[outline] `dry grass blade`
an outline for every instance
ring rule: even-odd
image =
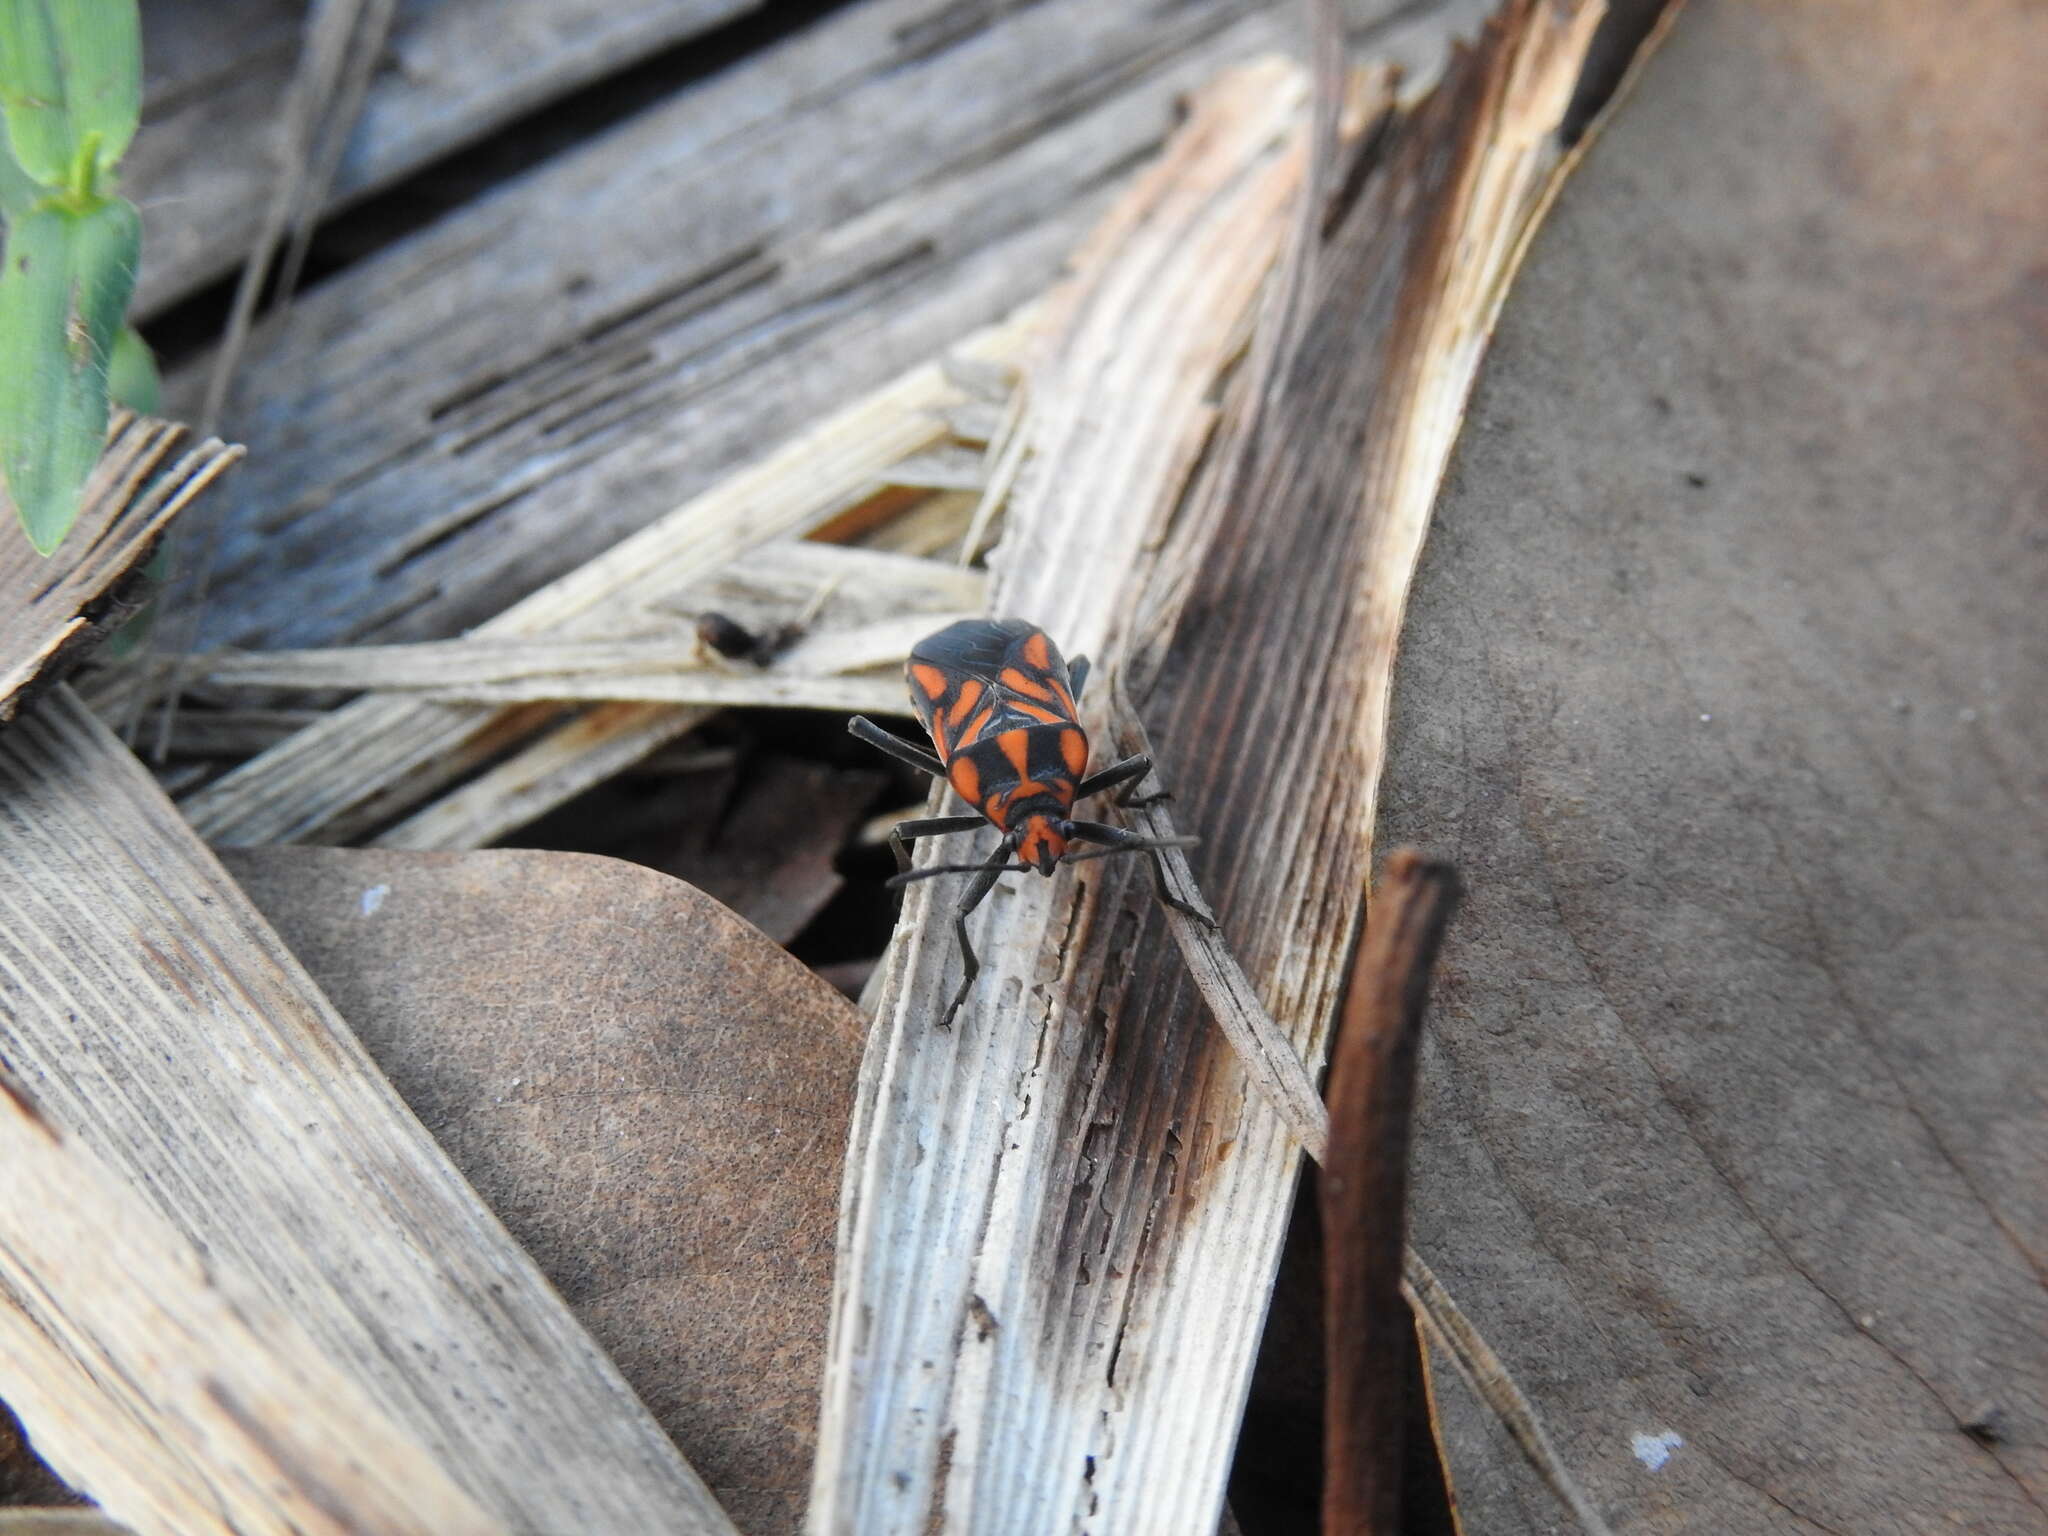
[[[239,280],[225,338],[211,371],[201,420],[210,428],[219,422],[278,248],[291,241],[278,287],[280,300],[287,300],[296,283],[315,220],[325,202],[389,32],[397,0],[329,0],[315,8],[285,114],[286,141],[270,202]]]
[[[463,639],[412,644],[272,652],[217,651],[189,659],[192,680],[226,688],[253,687],[285,690],[422,691],[573,676],[592,681],[607,675],[702,671],[714,665],[697,647],[672,640],[579,641]]]
[[[209,433],[219,426],[254,325],[258,303],[268,283],[280,244],[290,239],[273,300],[286,305],[297,282],[317,221],[344,155],[372,77],[381,61],[397,0],[330,0],[314,9],[284,119],[285,141],[269,203],[237,283],[227,328],[213,362],[198,420]],[[173,651],[188,649],[200,625],[223,530],[219,516],[201,522],[185,569],[174,573],[165,604],[165,630],[177,630]],[[174,666],[164,674],[168,687],[155,726],[154,754],[164,758],[176,717],[182,671]]]
[[[117,409],[110,424],[107,446],[83,489],[79,519],[55,555],[45,558],[13,533],[13,509],[0,492],[0,512],[9,534],[0,544],[0,725],[12,718],[26,692],[38,682],[54,679],[92,643],[128,615],[120,600],[125,586],[140,570],[170,523],[242,456],[242,450],[209,438],[180,453],[185,428]]]
[[[169,758],[210,758],[234,761],[255,755],[315,721],[320,712],[313,709],[182,710],[176,721],[168,748]],[[108,712],[88,696],[88,702],[104,719]]]
[[[605,704],[578,714],[572,721],[544,733],[503,760],[369,839],[373,846],[422,850],[479,849],[588,789],[624,771],[710,717],[711,710],[648,704]],[[377,807],[373,801],[362,816],[364,825],[375,823]]]
[[[950,1032],[934,1028],[961,975],[940,881],[911,889],[898,939],[881,969],[879,1009],[856,1100],[811,1522],[818,1533],[900,1529],[1038,1531],[1079,1522],[1127,1531],[1182,1532],[1213,1524],[1260,1292],[1243,1257],[1276,1239],[1284,1211],[1205,1200],[1224,1272],[1179,1287],[1132,1253],[1147,1228],[1177,1244],[1189,1208],[1172,1193],[1176,1157],[1156,1143],[1144,1154],[1161,1182],[1156,1197],[1118,1188],[1131,1157],[1114,1134],[1130,1085],[1103,1080],[1125,1053],[1110,1046],[1116,985],[1070,999],[1071,965],[1122,920],[1077,908],[1074,894],[1112,881],[1109,860],[1048,883],[1032,878],[986,903],[974,926],[986,970]],[[1230,74],[1196,98],[1187,124],[1079,254],[1075,283],[1055,299],[1056,341],[1030,383],[1030,444],[995,558],[995,606],[1041,621],[1070,653],[1111,659],[1127,599],[1215,423],[1214,386],[1241,345],[1244,318],[1285,234],[1303,163],[1301,76],[1273,61]],[[1185,1321],[1213,1333],[1177,1378],[1160,1373],[1158,1327]],[[1187,1306],[1180,1318],[1137,1314],[1164,1300]]]
[[[218,687],[427,693],[445,702],[502,704],[575,699],[686,704],[707,707],[794,707],[884,712],[901,707],[899,670],[915,641],[963,614],[914,612],[854,627],[806,634],[770,670],[729,663],[688,638],[605,641],[480,639],[269,653],[217,653],[194,660],[198,678]],[[842,675],[893,668],[887,679]]]
[[[0,1351],[11,1406],[32,1426],[39,1452],[138,1536],[182,1536],[204,1530],[495,1536],[503,1531],[384,1412],[360,1384],[332,1365],[284,1307],[238,1280],[234,1266],[209,1259],[72,1135],[43,1113],[20,1080],[0,1068]],[[106,1529],[98,1511],[75,1511],[79,1535]]]
[[[450,704],[502,706],[549,701],[580,700],[620,702],[655,702],[702,707],[744,707],[816,709],[848,714],[885,712],[902,709],[903,691],[900,670],[885,676],[821,677],[767,673],[759,675],[694,673],[690,674],[541,677],[518,682],[458,686],[432,690],[429,696]]]
[[[24,1507],[0,1510],[0,1536],[134,1536],[132,1529],[108,1518],[95,1509],[59,1507],[37,1508]]]
[[[1030,440],[1019,430],[1023,417],[1026,392],[1020,387],[1012,393],[1007,406],[987,446],[988,468],[969,527],[961,542],[959,562],[963,568],[969,566],[981,552],[989,529],[1013,488]]]
[[[635,763],[710,718],[712,708],[640,703],[607,703],[577,713],[368,839],[374,846],[449,850],[483,847]],[[957,571],[930,560],[793,539],[765,547],[728,564],[709,585],[702,602],[653,605],[687,614],[710,602],[768,625],[814,601],[829,588],[834,608],[852,619],[905,610],[942,612],[978,604],[986,585],[982,573]],[[346,839],[388,820],[396,796],[370,799],[328,828],[326,835]],[[499,749],[488,734],[467,744],[473,759],[446,764],[447,783]],[[809,642],[798,642],[784,663],[817,657]],[[507,740],[526,734],[515,716],[500,716]]]
[[[684,596],[769,544],[858,525],[857,512],[885,497],[894,465],[950,436],[945,413],[969,397],[937,363],[922,366],[801,435],[754,467],[727,479],[597,559],[533,594],[474,632],[481,639],[539,638],[590,639],[645,633]],[[229,845],[337,839],[415,809],[447,781],[419,780],[418,771],[488,736],[502,752],[516,723],[510,708],[455,705],[373,696],[356,701],[180,802],[191,822],[212,842]],[[1016,356],[1029,329],[1026,314],[972,336],[959,350],[970,359],[1001,365]],[[660,733],[642,721],[625,735],[558,741],[557,757],[579,743],[613,761],[622,740],[659,745]],[[677,733],[698,718],[679,706],[670,722]],[[837,591],[850,600],[871,583],[848,580]],[[922,578],[936,592],[940,577]]]
[[[1255,987],[1235,958],[1193,876],[1186,851],[1171,845],[1178,836],[1170,812],[1161,804],[1132,811],[1132,819],[1147,838],[1163,844],[1157,866],[1163,888],[1181,905],[1209,915],[1206,923],[1177,908],[1163,905],[1162,917],[1211,1016],[1226,1037],[1253,1090],[1286,1121],[1290,1132],[1309,1157],[1321,1163],[1328,1147],[1329,1117],[1322,1095],[1292,1041],[1261,1004]],[[1141,753],[1159,760],[1137,716],[1119,689],[1112,724],[1119,757]]]

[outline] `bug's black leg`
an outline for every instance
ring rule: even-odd
[[[1071,694],[1077,705],[1081,697],[1090,671],[1091,663],[1086,656],[1072,658],[1068,663],[1068,677]]]
[[[1104,824],[1077,821],[1068,823],[1072,836],[1096,844],[1148,853],[1157,898],[1166,905],[1212,928],[1218,925],[1208,913],[1172,895],[1166,884],[1164,865],[1157,849],[1136,833]]]
[[[1136,787],[1153,765],[1149,756],[1138,754],[1102,770],[1082,782],[1076,789],[1076,800],[1128,782],[1129,786],[1115,802],[1119,807],[1140,808],[1170,799],[1170,792],[1164,791],[1146,797],[1133,797]]]
[[[984,865],[955,909],[955,927],[961,951],[965,974],[960,987],[940,1022],[940,1028],[950,1028],[953,1019],[969,994],[980,968],[967,931],[967,919],[994,886],[998,877],[1004,872],[1013,851],[1013,839],[1006,836],[998,845],[990,860]]]
[[[911,868],[910,850],[905,846],[911,839],[975,830],[986,824],[982,816],[977,814],[915,819],[898,823],[891,831],[890,844],[896,858],[899,874]]]
[[[937,757],[881,728],[863,716],[849,717],[848,726],[850,733],[900,761],[936,777],[945,777],[945,768]]]

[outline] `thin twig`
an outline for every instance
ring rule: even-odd
[[[255,316],[256,308],[280,245],[291,240],[275,302],[287,302],[303,262],[304,250],[352,132],[395,12],[395,0],[329,0],[317,8],[307,30],[305,47],[286,112],[286,138],[272,195],[235,293],[227,330],[212,370],[201,415],[201,430],[213,431],[224,411]]]
[[[284,117],[284,139],[271,198],[239,278],[228,321],[210,373],[200,415],[200,433],[214,433],[230,401],[233,385],[254,327],[258,305],[281,246],[289,241],[272,304],[280,310],[288,303],[383,50],[396,10],[396,0],[326,0],[314,11]],[[191,650],[197,639],[227,521],[224,510],[194,529],[188,569],[174,574],[158,601],[163,611],[166,648],[174,653]],[[158,763],[166,759],[186,674],[183,662],[172,668],[162,692],[151,754]],[[133,744],[148,697],[138,694],[136,714],[124,723],[122,735]]]
[[[1590,1536],[1613,1536],[1609,1526],[1567,1471],[1534,1408],[1502,1362],[1411,1244],[1404,1251],[1402,1291],[1432,1341],[1449,1357],[1467,1383],[1499,1420],[1533,1469]]]
[[[1197,986],[1259,1094],[1279,1112],[1306,1153],[1320,1164],[1326,1157],[1329,1116],[1315,1082],[1289,1040],[1260,1003],[1250,981],[1225,942],[1181,849],[1173,844],[1172,820],[1160,803],[1132,811],[1147,838],[1163,845],[1153,856],[1166,894],[1201,916],[1167,902],[1162,904],[1167,923]],[[1119,759],[1139,752],[1151,757],[1150,743],[1123,693],[1121,673],[1111,673],[1110,686]]]
[[[1408,1372],[1403,1364],[1415,1348],[1415,1326],[1401,1300],[1409,1146],[1417,1055],[1431,971],[1459,891],[1453,869],[1404,848],[1389,856],[1352,969],[1329,1071],[1330,1143],[1320,1184],[1325,1253],[1325,1306],[1327,1349],[1323,1536],[1394,1536],[1401,1526]]]

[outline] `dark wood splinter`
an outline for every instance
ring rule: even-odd
[[[1400,1528],[1411,1359],[1417,1347],[1413,1319],[1400,1291],[1406,1230],[1405,1196],[1417,1052],[1433,964],[1460,891],[1454,869],[1403,848],[1386,862],[1349,980],[1328,1080],[1329,1140],[1319,1195],[1325,1239],[1327,1374],[1323,1536],[1393,1536]]]

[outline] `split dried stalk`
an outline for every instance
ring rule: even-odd
[[[185,428],[117,409],[110,424],[106,448],[83,488],[79,519],[55,556],[40,557],[22,537],[0,541],[0,725],[12,718],[26,691],[40,680],[57,677],[66,663],[130,612],[116,603],[128,581],[138,575],[169,525],[242,457],[243,450],[209,438],[181,451]],[[0,514],[12,525],[11,508],[0,493]]]

